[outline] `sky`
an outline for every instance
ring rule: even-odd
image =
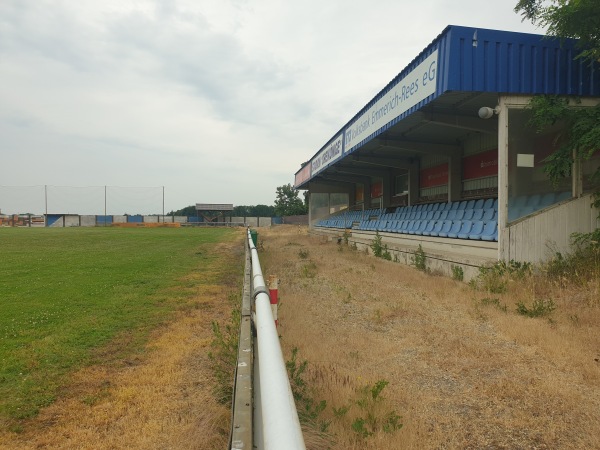
[[[351,0],[0,0],[0,212],[5,213],[73,213],[84,214],[165,213],[198,203],[232,203],[236,205],[274,204],[276,187],[294,182],[294,173],[413,59],[450,24],[543,34],[543,30],[521,19],[513,10],[517,0],[421,0],[413,3],[394,0],[355,1]]]

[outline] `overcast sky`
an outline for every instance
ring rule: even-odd
[[[424,0],[409,2],[394,0],[355,1],[351,0],[0,0],[0,210],[5,213],[44,212],[43,186],[48,184],[49,212],[103,214],[104,186],[108,184],[109,214],[162,212],[162,185],[165,193],[165,212],[197,203],[274,204],[276,186],[292,183],[294,173],[449,24],[538,33],[544,33],[512,11],[517,0]],[[55,186],[83,186],[87,189],[59,188]]]

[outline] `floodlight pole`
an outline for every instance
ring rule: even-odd
[[[165,222],[165,218],[164,220],[165,214],[165,207],[164,209],[165,203],[165,188],[166,187],[162,186],[162,215],[163,223]]]
[[[104,226],[106,226],[107,206],[107,187],[105,184],[104,189]]]

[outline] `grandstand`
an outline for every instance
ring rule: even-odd
[[[528,34],[454,26],[449,26],[308,160],[295,175],[295,188],[309,190],[309,220],[312,233],[334,236],[345,235],[349,242],[367,250],[377,232],[397,260],[409,263],[417,248],[424,249],[431,267],[450,274],[452,266],[463,266],[467,277],[484,264],[500,260],[541,261],[557,251],[569,251],[571,232],[589,232],[599,226],[597,210],[590,208],[591,192],[596,188],[588,178],[600,165],[600,152],[584,164],[576,160],[571,174],[557,185],[553,184],[544,171],[547,157],[560,147],[561,129],[560,123],[539,133],[527,126],[531,116],[529,102],[534,95],[544,94],[579,97],[581,107],[596,106],[600,101],[600,73],[596,63],[590,64],[576,59],[575,42]]]

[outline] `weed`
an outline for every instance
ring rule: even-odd
[[[497,294],[503,293],[507,291],[508,283],[511,279],[523,279],[532,272],[532,265],[529,263],[524,263],[512,260],[507,263],[502,260],[490,266],[480,267],[478,276],[472,279],[469,285],[474,288],[492,293]]]
[[[501,301],[497,298],[491,298],[487,297],[482,299],[481,300],[481,304],[484,305],[491,305],[504,312],[507,312],[507,306],[499,302]]]
[[[230,322],[225,325],[224,330],[216,320],[212,322],[213,339],[211,343],[212,350],[208,355],[211,367],[217,382],[214,389],[214,395],[218,402],[222,404],[227,404],[231,403],[233,392],[233,384],[234,370],[236,366],[240,324],[241,318],[241,312],[240,308],[241,300],[236,294],[229,294],[229,300],[233,306]]]
[[[556,305],[552,299],[547,300],[539,299],[535,299],[533,302],[531,307],[527,307],[521,300],[517,304],[517,313],[528,317],[539,317],[544,316],[549,314],[556,309]]]
[[[317,272],[317,268],[316,264],[312,261],[307,262],[309,263],[304,264],[301,268],[301,275],[303,278],[307,278],[311,279],[316,277]]]
[[[386,260],[391,261],[392,259],[391,253],[389,252],[387,243],[386,245],[385,243],[381,257]]]
[[[382,257],[383,251],[384,251],[384,247],[382,244],[382,239],[377,230],[375,237],[370,245],[371,250],[372,249],[374,257]]]
[[[379,405],[384,398],[380,395],[389,382],[385,380],[380,380],[371,386],[367,385],[358,390],[359,398],[354,402],[360,410],[360,416],[355,418],[351,425],[352,429],[361,440],[369,437],[380,431],[388,433],[398,430],[404,425],[400,423],[401,416],[397,415],[395,411],[381,413]]]
[[[453,265],[451,266],[452,274],[452,278],[455,280],[459,281],[463,281],[464,279],[464,272],[462,266]]]
[[[299,362],[297,358],[298,348],[294,347],[292,351],[291,359],[285,362],[289,378],[292,391],[298,412],[299,421],[304,424],[309,424],[316,427],[320,432],[325,433],[329,427],[330,422],[320,418],[321,413],[325,410],[327,404],[326,400],[315,401],[304,379],[305,372],[308,366],[308,361],[306,360]]]
[[[419,244],[418,248],[414,253],[411,259],[412,265],[414,265],[417,269],[422,271],[427,272],[426,260],[426,256],[425,253],[422,248],[421,244]]]
[[[305,249],[300,249],[298,255],[301,259],[307,259],[309,255],[309,251]]]
[[[358,249],[356,242],[353,242],[350,247],[352,249],[350,250],[357,251]]]
[[[350,234],[347,230],[345,230],[342,237],[343,237],[344,242],[346,246],[348,246]]]

